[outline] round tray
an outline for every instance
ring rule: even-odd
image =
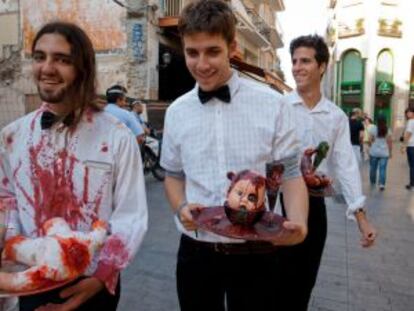
[[[47,286],[33,290],[15,292],[11,292],[5,291],[0,289],[0,298],[2,298],[24,296],[32,295],[49,291],[63,286],[73,281],[73,279],[68,280],[56,282],[54,281],[50,281]],[[0,269],[0,272],[15,272],[27,270],[28,266],[20,264],[5,263]]]
[[[216,207],[208,207],[195,210],[192,211],[193,218],[200,229],[214,233],[222,236],[239,239],[254,241],[274,241],[289,234],[289,233],[282,225],[286,219],[279,215],[270,212],[266,212],[261,219],[255,225],[251,226],[235,225],[230,222],[225,213],[223,205]]]

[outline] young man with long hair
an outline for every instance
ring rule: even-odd
[[[120,271],[131,262],[141,243],[147,228],[147,206],[140,154],[134,136],[120,121],[101,111],[96,102],[96,72],[95,55],[91,41],[83,30],[74,24],[63,22],[53,22],[43,26],[35,37],[32,46],[32,72],[42,103],[40,108],[5,127],[0,134],[0,201],[14,200],[15,204],[10,209],[9,236],[22,235],[35,238],[42,235],[42,225],[50,218],[62,216],[74,231],[90,231],[93,221],[100,219],[108,224],[109,234],[103,247],[91,261],[86,273],[67,286],[43,293],[20,297],[20,310],[116,310],[120,295]]]

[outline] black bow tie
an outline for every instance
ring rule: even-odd
[[[203,104],[207,102],[212,98],[215,97],[224,102],[229,103],[231,99],[230,91],[228,85],[225,85],[213,91],[204,91],[200,88],[198,88],[198,95],[201,102]]]
[[[49,111],[44,111],[42,114],[40,122],[41,124],[41,129],[48,129],[52,127],[54,123],[58,122],[58,121],[62,118]],[[71,113],[65,117],[62,121],[64,125],[69,126],[73,123],[74,117],[74,115],[75,114]]]

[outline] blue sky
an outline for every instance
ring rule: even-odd
[[[323,35],[326,27],[326,20],[328,11],[326,7],[327,7],[328,0],[284,0],[285,7],[285,11],[278,13],[279,21],[284,33],[284,48],[278,50],[278,53],[281,59],[282,70],[284,71],[287,84],[294,88],[294,81],[291,75],[291,65],[289,51],[289,43],[294,38],[301,35],[317,33]]]

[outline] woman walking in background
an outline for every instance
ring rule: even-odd
[[[369,149],[371,144],[370,139],[370,132],[372,128],[374,125],[372,120],[369,116],[365,115],[363,121],[364,128],[363,145],[363,151],[362,156],[363,154],[363,160],[369,160]]]
[[[403,146],[403,150],[406,146],[406,150],[409,167],[409,171],[410,175],[409,184],[406,185],[406,189],[410,190],[414,190],[414,106],[410,105],[406,111],[407,122],[406,127],[404,133]]]
[[[385,188],[386,180],[386,175],[388,160],[392,155],[392,140],[390,131],[387,126],[386,120],[383,116],[379,116],[377,120],[377,124],[372,127],[369,132],[369,135],[371,146],[369,150],[370,162],[370,180],[371,186],[375,187],[377,183],[377,176],[379,171],[379,177],[378,182],[379,188],[382,192]]]

